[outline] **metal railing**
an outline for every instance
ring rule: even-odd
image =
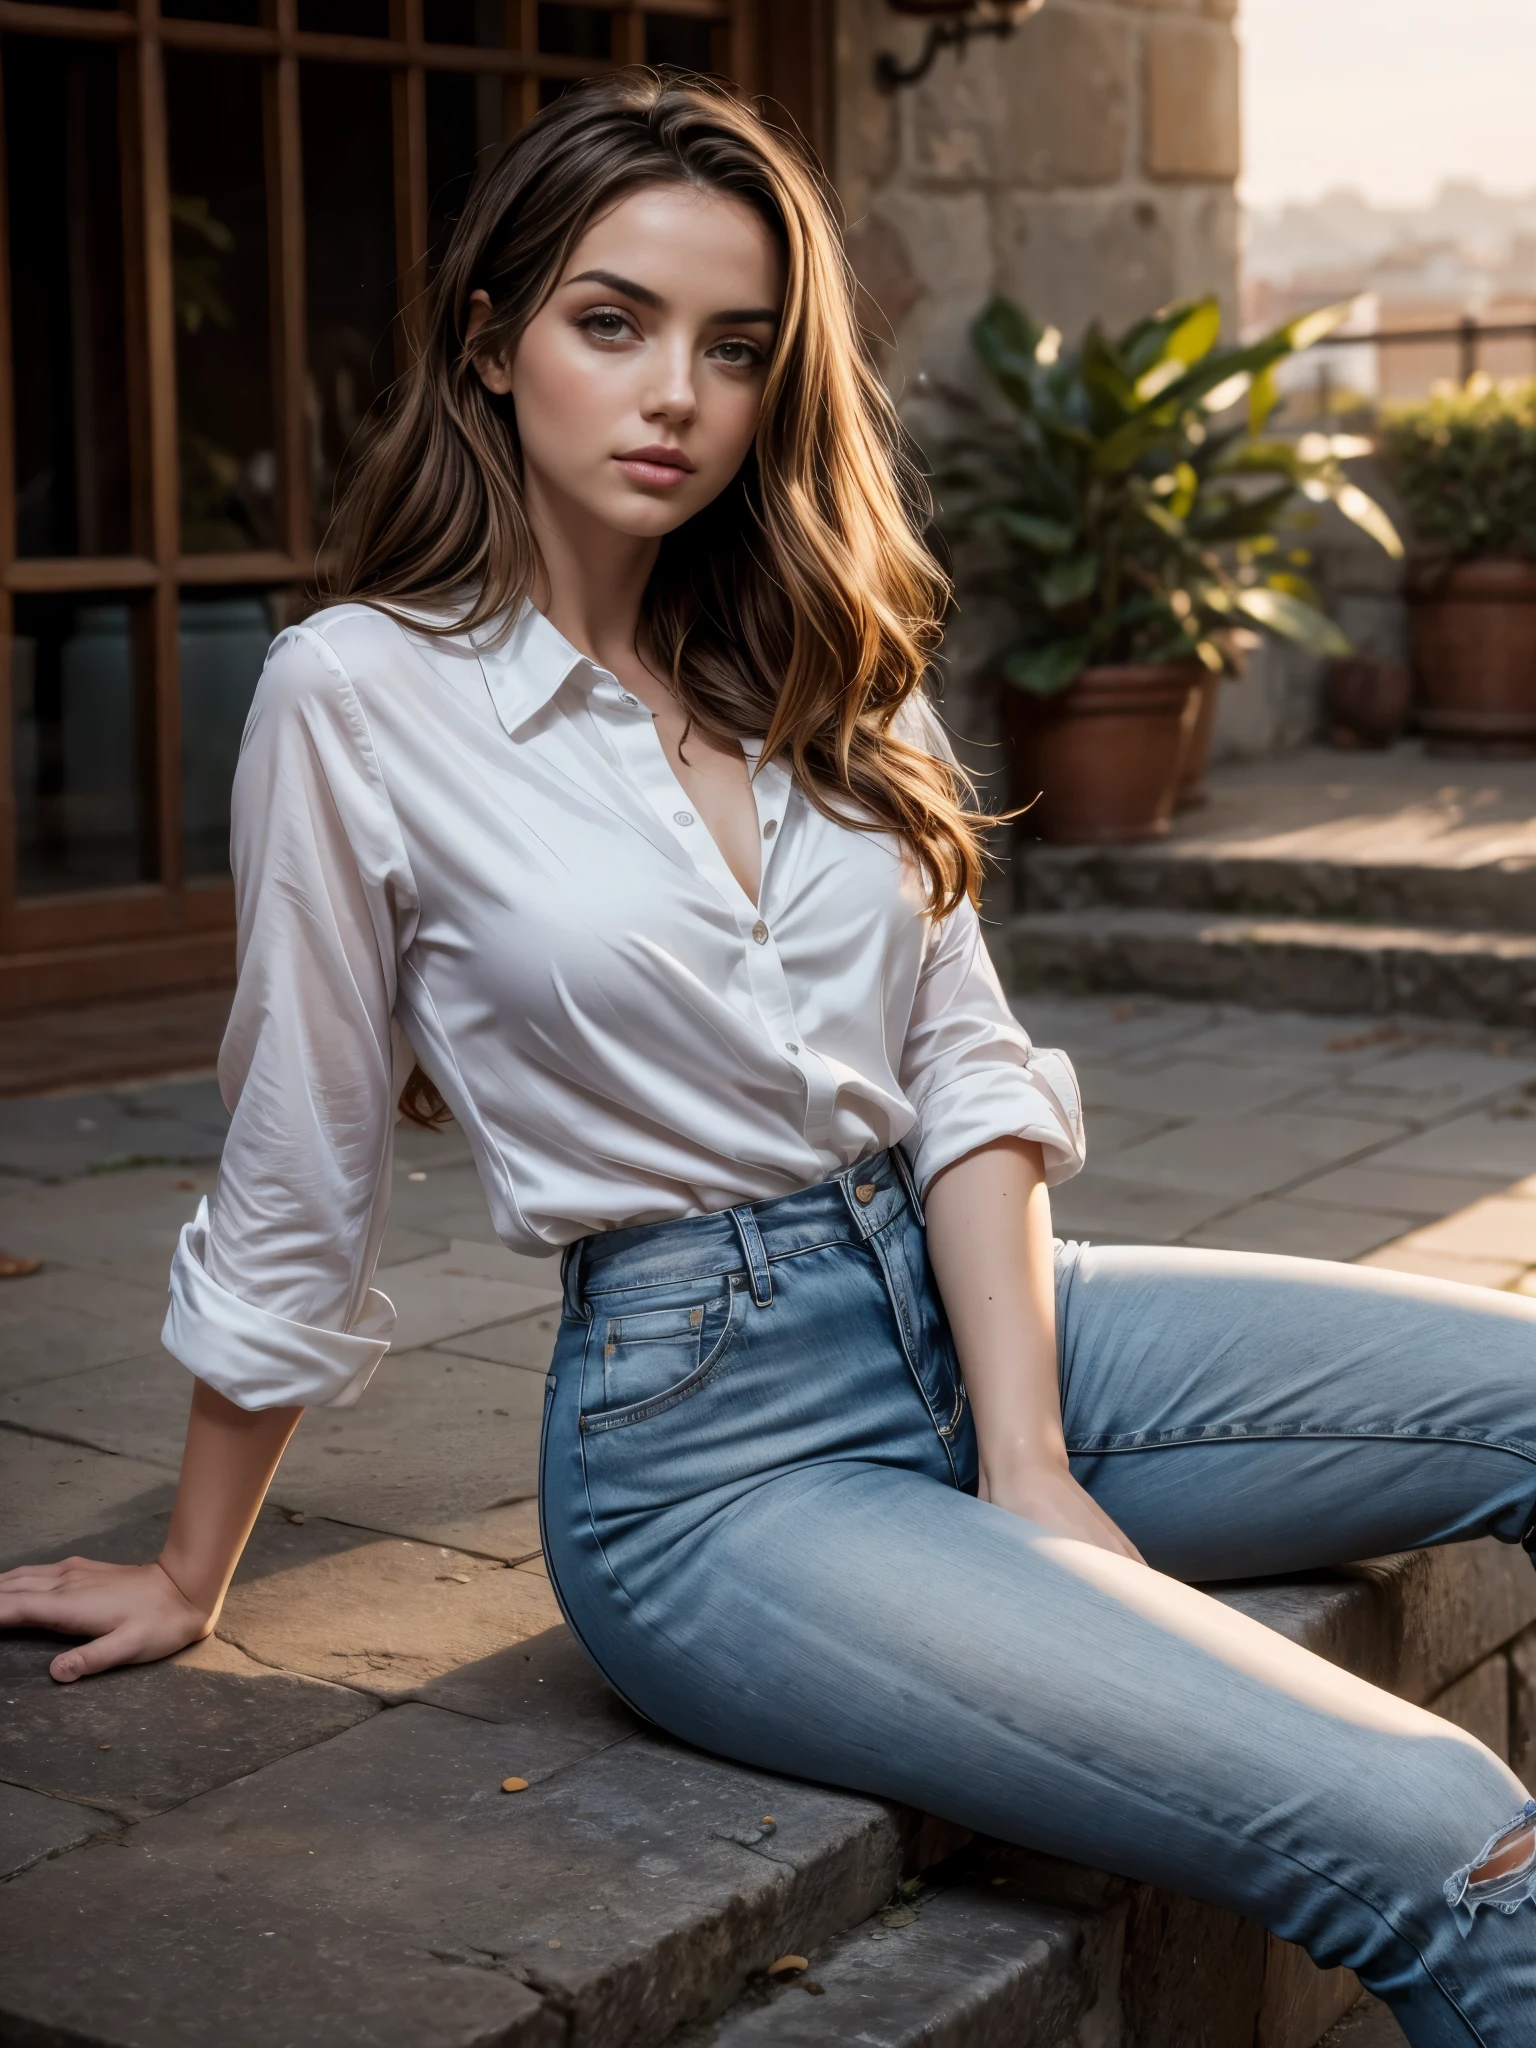
[[[1335,332],[1319,345],[1316,377],[1311,384],[1319,417],[1327,419],[1334,410],[1335,379],[1331,352],[1347,347],[1455,347],[1457,380],[1465,387],[1483,366],[1486,343],[1524,339],[1536,345],[1536,321],[1486,322],[1469,313],[1454,324],[1435,327],[1380,329],[1361,333]],[[1536,374],[1536,358],[1529,373]]]

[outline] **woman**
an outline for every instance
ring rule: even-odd
[[[1029,1043],[1004,1003],[976,923],[980,828],[920,699],[944,598],[888,404],[860,349],[836,232],[795,149],[712,86],[629,71],[571,94],[522,133],[468,206],[434,289],[428,344],[354,486],[342,603],[277,639],[256,697],[235,789],[241,975],[221,1069],[234,1117],[217,1189],[177,1249],[165,1342],[196,1376],[177,1509],[157,1564],[35,1566],[0,1579],[0,1618],[93,1638],[54,1660],[58,1679],[162,1656],[207,1633],[301,1405],[350,1405],[385,1352],[393,1310],[369,1285],[384,1224],[394,1107],[460,1120],[506,1244],[564,1253],[564,1313],[547,1390],[541,1493],[545,1554],[568,1622],[596,1665],[643,1715],[723,1755],[895,1797],[985,1831],[1217,1901],[1360,1973],[1421,2048],[1516,2048],[1536,2007],[1533,1814],[1512,1774],[1469,1736],[1322,1663],[1183,1584],[1530,1527],[1536,1494],[1536,1303],[1353,1269],[1214,1253],[1052,1245],[1046,1188],[1082,1163],[1072,1069]]]

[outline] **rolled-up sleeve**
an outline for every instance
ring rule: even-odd
[[[222,1094],[232,1117],[214,1196],[183,1231],[173,1262],[163,1343],[193,1373],[248,1410],[283,1405],[347,1406],[356,1400],[388,1346],[395,1311],[371,1285],[386,1220],[397,1075],[391,1028],[399,953],[414,928],[415,894],[403,845],[357,694],[335,654],[317,633],[296,627],[275,641],[256,693],[233,786],[231,844],[238,922],[238,985],[218,1067]]]
[[[1071,1061],[1060,1051],[1037,1048],[1009,1010],[974,908],[968,902],[932,927],[904,1046],[900,1079],[918,1120],[904,1142],[920,1189],[944,1168],[984,1144],[1010,1135],[1041,1144],[1048,1185],[1057,1185],[1082,1169],[1085,1153],[1080,1097]]]

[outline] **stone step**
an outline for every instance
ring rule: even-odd
[[[1536,861],[1522,855],[1444,864],[1428,857],[1395,859],[1327,854],[1315,848],[1250,852],[1232,843],[1178,838],[1149,845],[1105,848],[1032,845],[1017,863],[1018,909],[1031,912],[1076,911],[1109,906],[1151,910],[1186,910],[1494,932],[1536,932]]]
[[[1536,1020],[1536,932],[1459,930],[1424,924],[1383,925],[1173,909],[1102,907],[1026,911],[1010,921],[1004,947],[1014,988],[1054,987],[1080,991],[1137,991],[1276,1009],[1334,1012],[1406,1013],[1527,1028]]]
[[[38,1838],[0,1889],[0,2040],[126,2048],[218,2041],[221,2048],[271,2048],[275,2014],[289,2048],[486,2048],[651,2048],[674,2039],[1060,2048],[1262,2039],[1268,2048],[1312,2048],[1353,1998],[1355,1986],[1232,1915],[1027,1852],[979,1843],[887,1803],[752,1771],[689,1750],[633,1723],[560,1629],[425,1684],[399,1705],[258,1666],[222,1645],[194,1660],[111,1674],[71,1693],[68,1723],[47,1715],[46,1641],[16,1636],[3,1647],[7,1783],[35,1796],[13,1825],[33,1829],[46,1801],[77,1801],[71,1829]],[[1522,1552],[1482,1542],[1361,1565],[1304,1582],[1224,1587],[1220,1598],[1334,1661],[1469,1725],[1525,1768],[1536,1580]],[[133,1760],[175,1716],[203,1731],[204,1789],[133,1775]],[[279,1693],[268,1757],[230,1756],[228,1782],[207,1783],[265,1686]],[[769,1976],[785,1952],[810,1958],[821,1995]],[[332,1719],[290,1754],[300,1711]],[[909,1899],[903,1882],[927,1871],[935,1880]],[[20,1741],[43,1714],[49,1741]]]

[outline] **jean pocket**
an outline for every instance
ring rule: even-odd
[[[579,1425],[584,1432],[611,1429],[642,1421],[687,1399],[715,1376],[729,1348],[741,1296],[739,1290],[725,1285],[705,1300],[615,1316],[599,1316],[602,1406],[583,1411]]]

